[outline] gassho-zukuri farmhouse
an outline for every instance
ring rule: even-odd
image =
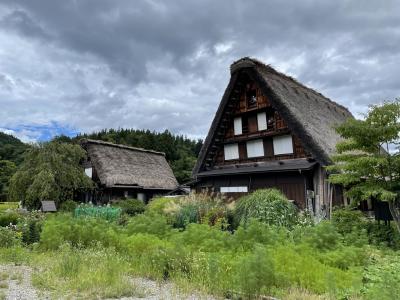
[[[334,206],[342,204],[346,201],[341,187],[328,183],[326,166],[331,164],[330,156],[334,153],[337,142],[342,140],[333,127],[353,117],[348,109],[288,76],[257,60],[245,57],[235,62],[230,67],[231,77],[216,113],[193,171],[194,182],[191,186],[198,192],[208,192],[223,193],[233,198],[257,189],[274,187],[279,189],[301,209],[308,209],[316,214],[329,210]]]

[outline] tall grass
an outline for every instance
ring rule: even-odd
[[[39,266],[34,273],[32,279],[33,285],[42,289],[51,291],[54,297],[68,296],[76,298],[89,299],[130,297],[131,296],[142,297],[145,292],[137,288],[129,279],[129,265],[125,259],[112,249],[105,249],[101,247],[95,247],[88,249],[83,249],[71,248],[68,244],[64,244],[60,249],[55,252],[47,253],[36,258],[36,265]]]

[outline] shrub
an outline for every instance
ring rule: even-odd
[[[60,206],[60,211],[69,212],[74,212],[75,208],[79,205],[74,201],[72,200],[69,200],[62,202]]]
[[[235,215],[236,223],[246,225],[252,217],[267,224],[287,227],[290,228],[297,224],[298,218],[297,208],[291,203],[288,200],[278,189],[264,189],[262,190],[258,190],[239,199],[235,209]]]
[[[122,213],[125,213],[131,216],[132,216],[143,213],[144,212],[146,207],[143,201],[136,199],[126,199],[128,200],[123,200],[119,201],[113,205],[118,207],[122,209]]]
[[[364,216],[361,211],[357,210],[353,210],[346,208],[341,209],[336,209],[332,214],[332,223],[340,234],[346,235],[354,231],[360,231],[365,225],[366,221]]]
[[[255,219],[251,219],[246,226],[241,225],[234,233],[232,237],[233,246],[235,250],[252,250],[255,246],[260,244],[272,246],[278,244],[285,244],[288,239],[288,230],[283,227],[274,227],[267,224],[261,222]]]
[[[6,227],[0,227],[0,246],[3,247],[9,248],[10,247],[15,246],[19,244],[19,239],[16,231]]]
[[[274,261],[270,257],[265,248],[261,247],[257,247],[253,252],[242,256],[237,259],[234,269],[234,279],[235,285],[239,290],[241,295],[244,295],[248,299],[256,298],[260,295],[263,294],[267,295],[276,282]]]
[[[14,212],[7,212],[3,213],[0,213],[0,226],[3,227],[9,226],[10,224],[15,225],[17,224],[20,217],[20,216],[18,213]]]
[[[315,248],[323,251],[336,249],[342,240],[342,236],[337,232],[335,227],[328,221],[323,221],[313,227],[309,227],[304,233],[303,240],[310,245]]]
[[[167,224],[167,220],[164,216],[158,215],[149,216],[149,215],[142,214],[134,217],[130,219],[126,227],[126,232],[130,235],[139,233],[143,233],[152,234],[161,237],[166,237],[171,231],[171,225]]]
[[[27,245],[39,242],[42,229],[42,227],[44,219],[44,214],[40,213],[31,212],[23,217],[18,224],[19,230],[21,231],[22,235],[22,242]]]
[[[366,228],[367,234],[368,232],[368,237],[369,243],[374,245],[388,247],[392,248],[397,250],[400,249],[400,235],[396,229],[389,225],[378,224],[377,222],[368,222]]]
[[[162,197],[160,198],[155,198],[151,200],[148,204],[146,208],[146,210],[149,214],[153,214],[166,215],[173,214],[179,206],[176,204],[180,201],[178,197]]]
[[[99,243],[106,247],[110,246],[118,249],[123,240],[116,234],[116,225],[99,218],[76,218],[60,215],[49,218],[44,222],[40,240],[40,246],[44,249],[56,250],[63,244],[68,243],[75,247],[87,247]]]

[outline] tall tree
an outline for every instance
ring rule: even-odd
[[[85,158],[85,151],[78,145],[54,142],[34,145],[28,150],[22,163],[17,171],[10,180],[9,194],[9,198],[14,201],[22,201],[23,205],[30,209],[39,209],[41,200],[54,200],[58,204],[66,200],[72,199],[76,190],[88,190],[92,188],[93,184],[90,178],[85,175],[83,169],[80,165],[80,161]]]
[[[333,156],[335,164],[328,169],[337,173],[330,175],[330,182],[338,184],[342,184],[347,190],[346,194],[354,201],[360,201],[372,198],[381,201],[388,201],[390,212],[400,233],[400,203],[399,199],[400,185],[400,155],[399,151],[400,133],[400,101],[397,100],[379,105],[370,106],[369,110],[364,120],[349,119],[348,121],[337,128],[337,132],[346,140],[337,144],[337,155]]]
[[[10,179],[15,172],[16,170],[16,166],[14,162],[7,160],[0,160],[0,201],[6,200],[7,198],[9,182]]]

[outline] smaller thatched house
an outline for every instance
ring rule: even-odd
[[[104,203],[115,199],[128,198],[136,198],[146,202],[154,196],[165,194],[177,188],[178,183],[169,165],[166,160],[164,153],[121,145],[95,140],[84,139],[81,142],[82,147],[87,151],[87,161],[84,162],[85,172],[90,177],[97,183],[98,188],[92,195],[86,195],[86,200]]]

